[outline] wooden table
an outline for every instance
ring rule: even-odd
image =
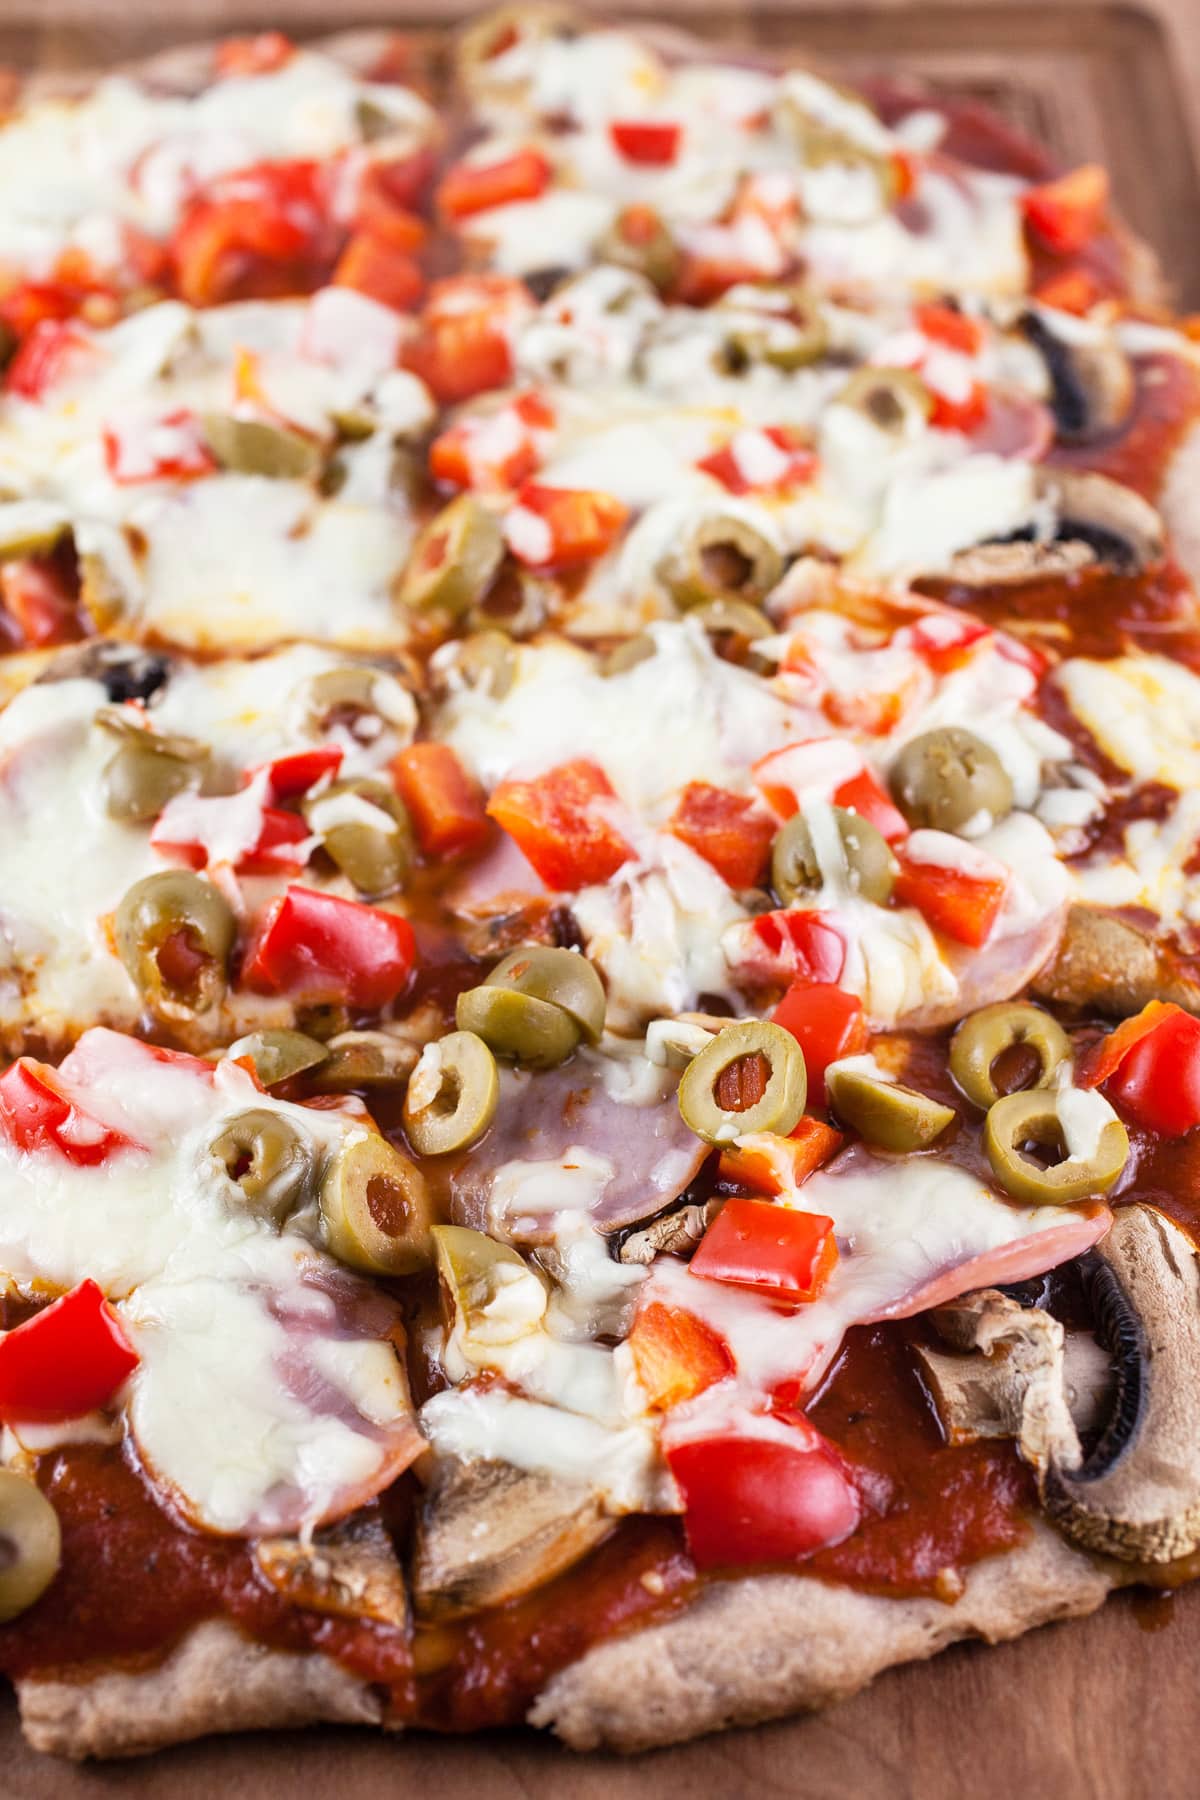
[[[1175,1800],[1200,1795],[1200,1596],[1198,1589],[1162,1602],[1121,1594],[1091,1619],[1049,1627],[1003,1647],[959,1646],[930,1662],[890,1672],[859,1697],[816,1717],[720,1736],[630,1762],[568,1755],[532,1733],[457,1742],[418,1737],[393,1741],[341,1730],[208,1742],[135,1763],[76,1769],[32,1756],[21,1741],[12,1701],[0,1698],[0,1795],[6,1800],[193,1800],[362,1800],[420,1795],[435,1800],[612,1800],[654,1795],[654,1800],[771,1800],[784,1795],[851,1800]],[[1200,307],[1200,213],[1196,209],[1196,153],[1200,146],[1200,0],[1157,0],[1145,9],[1088,0],[868,0],[835,9],[761,0],[740,10],[745,29],[807,42],[858,67],[892,61],[949,80],[1016,85],[1035,93],[1043,127],[1067,134],[1064,152],[1109,155],[1130,218],[1153,235],[1190,304]],[[173,0],[169,9],[151,0],[0,0],[0,56],[31,55],[61,64],[132,53],[141,32],[160,43],[283,18],[310,27],[403,16],[401,0]],[[646,13],[694,19],[698,10],[685,0],[661,0]],[[428,0],[420,13],[449,18],[471,7]]]

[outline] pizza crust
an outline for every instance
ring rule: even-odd
[[[680,1742],[712,1731],[808,1711],[851,1696],[889,1666],[928,1658],[955,1641],[974,1637],[997,1643],[1047,1622],[1091,1613],[1128,1574],[1070,1548],[1040,1520],[1026,1545],[973,1566],[960,1599],[951,1606],[932,1599],[887,1599],[802,1576],[772,1575],[721,1583],[709,1589],[688,1610],[658,1626],[599,1645],[553,1679],[530,1711],[529,1723],[550,1728],[573,1749],[633,1752]]]
[[[75,1759],[131,1757],[204,1735],[268,1728],[295,1728],[321,1722],[382,1724],[385,1708],[381,1693],[322,1654],[290,1654],[254,1644],[228,1623],[213,1621],[194,1627],[162,1664],[152,1670],[108,1672],[77,1681],[29,1678],[16,1682],[22,1727],[28,1743],[37,1751]]]

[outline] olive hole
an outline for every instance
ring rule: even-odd
[[[1034,1087],[1043,1074],[1043,1059],[1030,1043],[1016,1041],[1005,1046],[997,1055],[990,1066],[989,1075],[997,1093],[1003,1096]]]
[[[1040,1168],[1048,1169],[1067,1159],[1068,1151],[1059,1127],[1048,1125],[1044,1133],[1036,1136],[1028,1135],[1013,1146],[1023,1157]]]
[[[753,573],[753,565],[750,559],[732,542],[719,542],[703,547],[699,559],[705,580],[713,587],[727,591],[738,591],[748,582]]]
[[[737,1058],[722,1069],[714,1085],[713,1092],[717,1104],[723,1111],[736,1113],[746,1111],[757,1105],[766,1091],[771,1075],[770,1063],[762,1052],[757,1051]]]
[[[408,1198],[403,1189],[386,1175],[376,1173],[368,1182],[365,1195],[367,1211],[376,1226],[385,1236],[398,1237],[405,1235],[409,1225],[410,1213]]]
[[[198,945],[191,928],[185,927],[171,932],[155,952],[155,961],[162,981],[167,988],[181,995],[190,995],[196,990],[202,974],[210,959]]]
[[[893,390],[883,385],[872,390],[865,398],[865,409],[874,423],[885,431],[894,431],[904,422],[904,409]]]

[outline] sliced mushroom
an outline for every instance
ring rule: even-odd
[[[664,1213],[647,1225],[625,1237],[619,1251],[619,1260],[626,1263],[649,1265],[657,1254],[686,1255],[695,1248],[719,1209],[719,1201],[711,1200],[703,1203],[678,1206]]]
[[[1133,409],[1136,389],[1131,361],[1114,336],[1073,333],[1068,337],[1056,332],[1042,314],[1030,311],[1020,320],[1020,330],[1042,357],[1051,385],[1051,401],[1059,440],[1068,443],[1089,443],[1118,431],[1128,419]]]
[[[505,1462],[449,1459],[439,1465],[418,1517],[411,1574],[414,1604],[418,1614],[428,1619],[449,1620],[509,1601],[551,1580],[593,1548],[613,1528],[599,1495],[585,1485],[521,1470]]]
[[[403,1628],[408,1621],[408,1604],[403,1574],[390,1539],[381,1521],[369,1513],[345,1519],[307,1542],[291,1537],[260,1540],[255,1547],[256,1562],[265,1578],[291,1605],[343,1617],[365,1619]]]
[[[1095,554],[1089,545],[1077,540],[1047,543],[1023,538],[980,544],[959,552],[951,560],[948,575],[955,584],[974,588],[1019,586],[1030,582],[1061,579],[1095,563]]]
[[[1134,490],[1101,474],[1043,467],[1036,472],[1037,495],[1052,506],[1058,522],[1056,536],[1060,542],[1080,541],[1090,546],[1099,562],[1109,564],[1124,572],[1137,573],[1161,560],[1165,552],[1165,534],[1162,519],[1154,507]]]
[[[1093,1551],[1128,1562],[1167,1563],[1200,1549],[1200,1445],[1194,1425],[1200,1406],[1200,1268],[1188,1239],[1173,1223],[1146,1206],[1132,1205],[1120,1210],[1106,1238],[1078,1264],[1092,1308],[1096,1336],[1111,1362],[1112,1384],[1106,1391],[1096,1359],[1075,1359],[1095,1394],[1108,1398],[1107,1419],[1093,1448],[1084,1456],[1070,1406],[1062,1327],[1045,1313],[991,1290],[968,1298],[951,1311],[950,1337],[984,1352],[957,1358],[922,1350],[926,1371],[951,1435],[1012,1435],[1035,1471],[1045,1510],[1066,1535]],[[936,1320],[946,1330],[944,1308]]]
[[[1036,996],[1068,1006],[1098,1010],[1110,1016],[1123,1017],[1134,1015],[1153,998],[1168,1000],[1200,1014],[1200,984],[1177,969],[1170,955],[1142,930],[1116,915],[1086,905],[1073,905],[1068,911],[1066,923],[1054,957],[1034,977],[1031,990]]]

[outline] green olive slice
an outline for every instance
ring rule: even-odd
[[[952,1037],[949,1053],[950,1071],[965,1096],[985,1111],[1003,1096],[991,1073],[1000,1055],[1015,1047],[1027,1048],[1036,1055],[1039,1065],[1037,1077],[1026,1088],[1042,1088],[1052,1086],[1059,1069],[1072,1058],[1070,1039],[1060,1023],[1041,1008],[1027,1002],[1001,1002],[985,1007],[963,1020]]]
[[[911,370],[865,367],[857,371],[834,397],[834,403],[853,409],[885,435],[898,440],[907,436],[918,426],[923,426],[932,412],[932,397],[928,388]]]
[[[122,746],[104,768],[101,779],[105,810],[109,817],[121,822],[140,823],[156,819],[170,800],[198,782],[198,773],[193,765],[157,751],[152,745],[143,746],[130,743]]]
[[[353,732],[365,722],[373,722],[381,719],[389,723],[410,724],[412,707],[407,691],[386,671],[364,663],[346,663],[321,671],[304,682],[300,689],[302,727],[308,735],[324,737],[339,724]]]
[[[914,1151],[930,1145],[955,1118],[954,1109],[912,1089],[882,1080],[862,1071],[834,1066],[827,1071],[826,1083],[831,1105],[842,1121],[858,1132],[866,1142],[895,1152]]]
[[[457,615],[481,601],[502,563],[505,545],[501,527],[494,513],[473,496],[465,493],[441,510],[417,537],[397,594],[402,605],[419,609],[440,608]]]
[[[726,1026],[688,1064],[679,1082],[678,1106],[685,1125],[708,1143],[725,1144],[744,1134],[767,1131],[786,1136],[793,1130],[803,1113],[807,1095],[807,1074],[803,1052],[793,1035],[772,1022],[750,1020]],[[725,1072],[747,1059],[762,1058],[768,1067],[760,1098],[742,1110],[724,1108],[717,1097],[716,1086]]]
[[[468,1344],[486,1347],[512,1342],[539,1326],[548,1299],[544,1285],[517,1250],[475,1230],[451,1225],[435,1225],[432,1231],[440,1280],[453,1314],[453,1322]]]
[[[263,1030],[243,1036],[230,1045],[227,1053],[230,1058],[250,1058],[260,1083],[269,1089],[323,1063],[329,1054],[325,1044],[302,1032],[285,1028]]]
[[[499,1080],[495,1058],[485,1042],[471,1031],[454,1031],[428,1047],[409,1085],[404,1104],[404,1128],[415,1150],[422,1156],[445,1154],[466,1148],[481,1137],[495,1116],[499,1095]],[[435,1084],[432,1094],[423,1092],[424,1057],[429,1057]]]
[[[679,608],[687,609],[719,598],[751,602],[761,601],[776,586],[783,572],[783,559],[774,544],[745,520],[725,513],[707,516],[681,534],[657,565],[656,574]]]
[[[679,272],[682,258],[679,247],[668,225],[656,211],[646,205],[632,205],[621,210],[597,240],[593,250],[596,260],[626,269],[640,275],[661,293],[671,288]]]
[[[740,320],[730,332],[728,341],[740,366],[761,362],[788,373],[818,361],[825,355],[829,342],[828,325],[819,299],[803,288],[760,291],[753,304],[754,322]],[[731,307],[740,307],[739,298],[735,295],[727,301]],[[779,303],[777,307],[768,304],[776,295]]]
[[[241,1203],[253,1214],[279,1225],[306,1200],[313,1184],[317,1157],[313,1146],[284,1115],[263,1107],[250,1109],[227,1122],[210,1147],[213,1160],[237,1191]]]
[[[61,1529],[55,1508],[34,1482],[8,1469],[0,1469],[0,1622],[11,1620],[31,1607],[45,1591],[57,1573],[61,1562]]]
[[[410,870],[416,852],[409,816],[392,784],[378,777],[353,777],[335,782],[304,803],[304,817],[314,831],[320,834],[324,850],[360,893],[372,898],[387,894],[400,886]]]
[[[320,1185],[319,1202],[323,1234],[330,1252],[348,1266],[361,1271],[386,1276],[412,1273],[428,1264],[432,1256],[430,1200],[423,1177],[413,1163],[378,1133],[366,1130],[348,1138],[331,1157]]]
[[[1011,1197],[1032,1203],[1068,1203],[1107,1192],[1120,1176],[1129,1155],[1129,1139],[1124,1125],[1113,1117],[1102,1126],[1093,1153],[1087,1157],[1065,1157],[1044,1167],[1024,1153],[1023,1145],[1034,1144],[1053,1154],[1062,1151],[1065,1141],[1057,1091],[1038,1088],[1001,1097],[991,1105],[984,1123],[984,1147],[996,1179]]]
[[[204,436],[213,455],[222,468],[228,471],[277,479],[303,479],[315,473],[322,459],[322,449],[315,440],[297,431],[265,421],[240,418],[233,415],[210,413],[203,417]]]
[[[191,1018],[218,1003],[225,992],[228,960],[238,934],[233,910],[215,886],[190,870],[168,869],[143,878],[130,888],[119,903],[115,918],[115,937],[120,958],[149,1008],[169,1018]]]
[[[313,1083],[321,1092],[342,1092],[360,1088],[394,1087],[408,1078],[414,1069],[419,1053],[408,1040],[384,1031],[360,1030],[344,1030],[330,1037],[325,1044],[327,1056]]]
[[[510,638],[521,639],[529,637],[546,623],[557,590],[552,582],[510,563],[503,568],[483,599],[467,611],[466,622],[471,628],[481,630],[499,629]]]
[[[460,72],[467,80],[489,74],[488,65],[518,43],[538,43],[553,37],[567,37],[576,23],[570,8],[551,4],[539,5],[511,4],[488,9],[478,16],[462,32],[458,40],[457,57]]]
[[[571,949],[532,945],[520,947],[506,955],[486,977],[485,985],[509,988],[558,1006],[571,1016],[588,1042],[597,1044],[603,1031],[606,1011],[605,991],[597,971],[584,955]]]
[[[504,698],[511,690],[516,676],[517,658],[512,641],[506,632],[493,626],[472,633],[460,642],[454,664],[456,673],[466,686],[498,701]]]
[[[977,818],[992,822],[1006,817],[1013,807],[1013,788],[1009,777],[992,747],[962,726],[940,727],[905,743],[892,765],[888,779],[894,799],[911,827],[956,832]]]
[[[747,646],[763,638],[776,635],[776,628],[761,609],[742,600],[719,598],[701,603],[695,608],[692,614],[708,636],[717,639],[728,637],[739,641]]]
[[[895,880],[896,864],[886,840],[875,826],[852,810],[833,806],[830,810],[836,831],[849,887],[864,898],[881,905],[887,901]],[[785,905],[822,886],[823,876],[809,824],[802,813],[796,813],[777,833],[772,854],[772,887]]]
[[[600,665],[600,674],[607,679],[619,675],[656,656],[657,648],[654,638],[648,633],[638,633],[616,645],[603,659]]]
[[[554,1068],[566,1060],[578,1046],[582,1032],[576,1020],[559,1006],[527,993],[486,983],[459,994],[456,1007],[457,1029],[476,1033],[498,1057],[537,1069]]]

